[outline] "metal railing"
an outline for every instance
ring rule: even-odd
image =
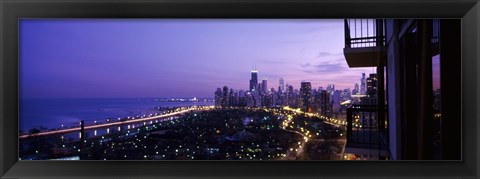
[[[384,20],[370,19],[344,19],[345,35],[345,48],[354,48],[375,47],[377,46],[379,40],[381,45],[385,47],[385,25]],[[380,20],[381,24],[377,24]]]
[[[385,121],[379,121],[377,117],[377,105],[353,105],[347,109],[347,145],[360,148],[370,149],[387,150],[388,148],[388,126]],[[385,108],[385,114],[388,110]]]

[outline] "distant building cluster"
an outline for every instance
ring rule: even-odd
[[[272,87],[268,89],[268,84],[266,79],[258,81],[258,71],[254,68],[251,72],[251,77],[249,81],[249,90],[238,90],[227,87],[229,86],[218,87],[215,92],[215,107],[279,107],[288,106],[294,108],[299,108],[303,111],[314,113],[329,117],[340,117],[345,114],[347,108],[352,104],[367,104],[371,105],[376,103],[376,99],[377,89],[376,85],[377,79],[376,74],[370,74],[367,79],[364,72],[360,80],[360,85],[356,83],[353,90],[349,88],[341,90],[336,90],[334,84],[328,84],[326,88],[320,87],[317,89],[313,88],[311,82],[306,81],[302,81],[300,85],[300,89],[294,89],[292,85],[286,84],[283,78],[279,78],[279,85],[277,89]]]

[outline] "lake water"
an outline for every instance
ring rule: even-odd
[[[84,120],[86,124],[93,124],[95,121],[105,123],[107,118],[116,118],[133,117],[138,115],[149,114],[159,112],[155,107],[176,107],[196,105],[214,105],[214,102],[161,102],[155,101],[155,98],[117,98],[103,99],[91,98],[89,99],[21,99],[19,107],[19,126],[20,130],[28,131],[29,129],[42,127],[51,128],[60,128],[62,124],[66,127],[78,125],[81,120]]]

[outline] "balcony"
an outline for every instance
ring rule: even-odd
[[[353,105],[347,109],[347,142],[345,150],[345,153],[349,153],[354,154],[360,156],[369,156],[369,158],[382,159],[387,159],[389,155],[388,148],[388,128],[385,121],[379,121],[377,118],[377,105]],[[387,111],[386,107],[384,112]]]
[[[350,68],[361,67],[375,67],[379,65],[380,60],[385,61],[387,57],[385,45],[385,26],[383,20],[367,19],[345,19],[345,43],[344,54],[347,62]]]

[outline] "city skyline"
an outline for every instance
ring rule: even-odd
[[[460,121],[455,120],[461,110],[459,103],[458,72],[461,66],[455,66],[460,56],[460,21],[429,19],[351,19],[337,20],[239,20],[205,20],[171,19],[109,20],[105,19],[87,20],[70,19],[38,20],[31,19],[20,22],[19,103],[19,160],[246,160],[449,160],[462,158],[458,147],[461,134]],[[370,36],[369,29],[375,29]]]
[[[276,92],[280,92],[284,93],[287,86],[292,86],[294,90],[301,90],[303,83],[309,83],[311,87],[309,88],[312,90],[324,90],[328,91],[330,87],[332,91],[337,91],[350,90],[351,94],[357,93],[362,95],[367,93],[367,76],[368,76],[374,75],[376,79],[376,73],[372,72],[373,73],[365,73],[359,74],[359,78],[357,82],[352,85],[352,87],[341,88],[335,87],[337,85],[334,83],[329,83],[325,86],[311,84],[311,82],[307,80],[302,80],[298,86],[298,88],[295,88],[296,85],[285,82],[284,78],[279,78],[278,81],[277,86],[273,85],[267,85],[267,80],[266,79],[262,80],[258,80],[258,72],[255,68],[251,70],[251,78],[248,82],[249,88],[233,88],[226,85],[221,85],[216,88],[217,89],[225,87],[239,91],[241,90],[245,92],[252,92],[259,91],[266,92],[264,91]],[[359,84],[362,84],[362,80],[363,82],[362,87],[359,87],[358,91],[355,91]],[[376,80],[375,83],[376,86]],[[273,91],[270,90],[273,89]]]
[[[259,72],[258,81],[267,80],[270,87],[278,88],[280,78],[284,78],[284,82],[299,90],[301,81],[312,82],[312,88],[325,87],[329,84],[335,84],[338,89],[352,88],[359,81],[358,74],[374,72],[373,68],[349,69],[344,59],[342,51],[344,45],[342,20],[177,20],[30,20],[20,20],[20,89],[21,97],[30,98],[47,98],[130,97],[212,97],[212,89],[225,85],[237,89],[249,89],[250,71],[254,65]]]

